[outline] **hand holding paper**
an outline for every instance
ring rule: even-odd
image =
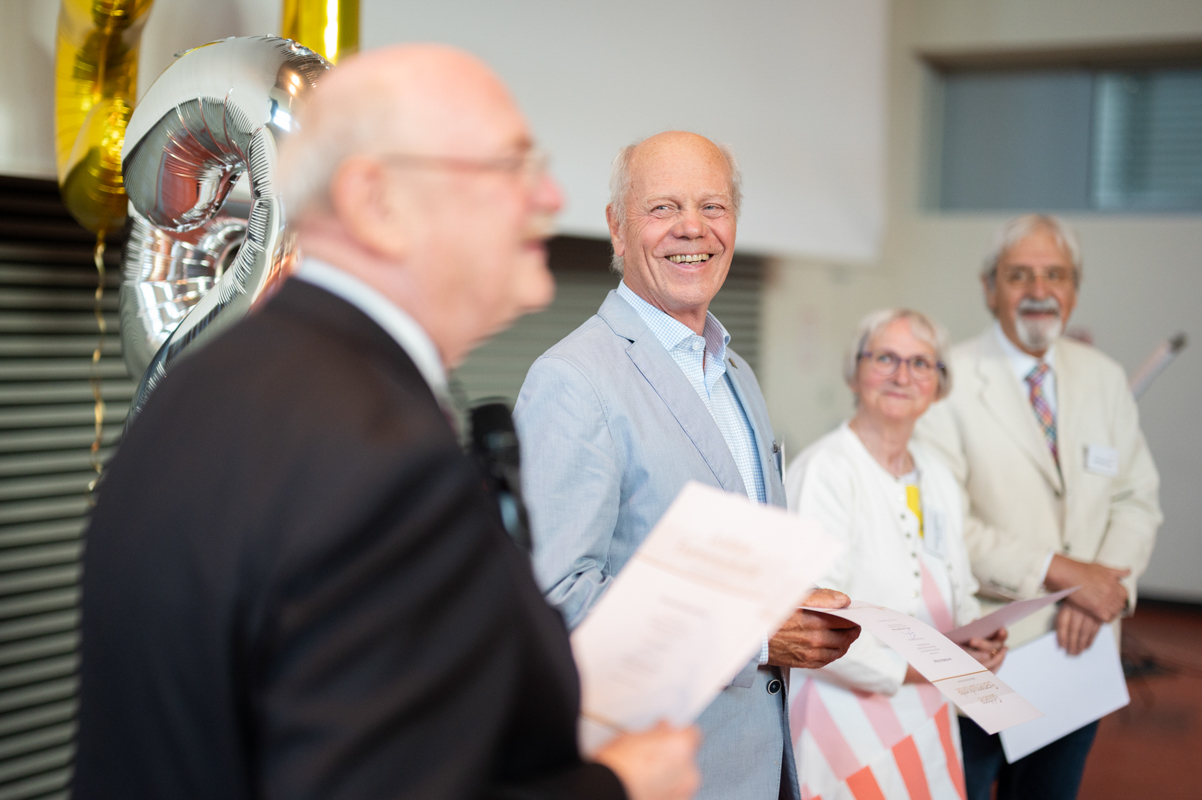
[[[963,643],[959,643],[962,649],[980,663],[984,668],[996,673],[997,669],[1001,666],[1008,651],[1005,645],[1009,632],[1004,628],[1000,628],[991,636],[986,638],[974,637]]]
[[[969,654],[927,624],[902,613],[878,606],[855,601],[846,609],[812,609],[853,620],[878,637],[905,658],[909,664],[990,734],[1042,716],[1040,711],[1007,686]]]
[[[1070,655],[1079,655],[1091,647],[1097,634],[1103,623],[1092,615],[1072,605],[1066,604],[1058,611],[1056,622],[1057,643]]]
[[[845,655],[849,647],[859,636],[861,629],[857,624],[839,617],[797,609],[769,642],[769,663],[779,667],[815,669],[820,668]],[[803,605],[816,608],[845,608],[851,600],[841,592],[827,589],[817,589],[804,599]]]
[[[1113,621],[1122,611],[1128,600],[1128,593],[1121,581],[1132,573],[1130,569],[1115,569],[1096,563],[1079,561],[1057,553],[1049,565],[1045,583],[1048,588],[1057,589],[1073,586],[1080,588],[1069,602],[1104,622]]]

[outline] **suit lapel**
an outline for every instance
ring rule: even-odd
[[[992,330],[985,332],[984,351],[977,361],[976,370],[982,382],[981,401],[998,422],[1019,444],[1036,465],[1047,481],[1059,492],[1063,492],[1063,479],[1052,457],[1029,400],[1011,369],[1007,357],[995,340]]]
[[[658,395],[708,465],[719,484],[725,491],[746,495],[746,489],[726,442],[708,410],[680,368],[629,304],[612,291],[598,313],[614,332],[631,342],[625,351],[635,367]]]
[[[1074,390],[1081,387],[1080,381],[1074,380],[1074,363],[1072,349],[1059,343],[1055,345],[1056,397],[1057,402],[1056,421],[1060,469],[1066,489],[1077,481],[1084,464],[1083,453],[1084,443],[1080,441],[1077,428],[1072,423],[1080,418],[1080,414],[1075,413],[1081,401]]]
[[[774,461],[771,420],[767,417],[767,410],[763,403],[750,401],[744,382],[752,377],[746,367],[742,368],[728,355],[727,373],[739,402],[750,420],[755,438],[755,442],[765,486],[767,500],[769,504],[782,506],[786,505],[783,486]]]

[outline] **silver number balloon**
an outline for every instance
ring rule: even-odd
[[[291,40],[269,37],[243,37],[214,42],[185,52],[155,81],[135,109],[126,131],[122,161],[125,187],[130,200],[133,225],[125,251],[120,295],[123,353],[130,375],[142,378],[130,410],[130,421],[142,409],[150,393],[176,360],[246,314],[285,272],[293,249],[274,181],[278,144],[294,129],[297,106],[331,65],[320,56]],[[241,174],[249,173],[250,204],[226,201]]]

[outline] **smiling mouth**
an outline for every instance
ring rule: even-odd
[[[709,254],[678,254],[666,256],[668,260],[674,263],[698,263],[708,261],[712,256]]]

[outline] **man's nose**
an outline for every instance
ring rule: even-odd
[[[552,176],[548,173],[544,173],[538,181],[535,187],[534,199],[535,205],[540,211],[551,214],[556,214],[562,209],[564,201],[562,189]]]
[[[1035,272],[1028,290],[1028,292],[1034,299],[1044,299],[1050,295],[1048,279],[1043,273]]]
[[[680,213],[672,232],[677,238],[694,239],[702,237],[706,231],[706,224],[698,209],[686,209]]]

